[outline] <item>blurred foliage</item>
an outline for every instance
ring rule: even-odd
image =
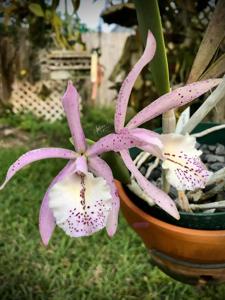
[[[174,1],[168,0],[159,1],[160,9],[164,27],[164,31],[167,48],[171,79],[171,86],[181,83],[186,82],[187,80],[194,60],[209,22],[212,17],[215,10],[215,1],[210,0],[206,1],[197,1],[193,0],[189,1],[182,1],[178,0]],[[215,58],[219,56],[221,52],[225,52],[224,43],[225,41],[223,37],[220,44],[215,45]],[[213,27],[217,27],[216,22]]]
[[[188,81],[189,82],[197,81],[200,77],[206,79],[214,76],[215,77],[221,76],[225,71],[225,54],[218,53],[220,49],[221,42],[225,39],[225,4],[224,0],[219,0],[217,3],[214,11],[211,18],[196,56],[189,76]],[[212,60],[211,66],[209,65]],[[210,67],[207,69],[208,65]]]
[[[36,138],[38,133],[40,133],[47,136],[49,141],[53,143],[53,145],[58,144],[64,145],[64,144],[68,145],[69,141],[70,135],[67,123],[65,117],[63,120],[52,123],[37,118],[31,114],[23,114],[18,115],[14,114],[8,109],[0,118],[0,126],[8,126],[20,129],[30,134],[31,138]],[[113,122],[114,110],[111,108],[107,108],[91,107],[87,106],[82,110],[83,115],[81,119],[82,123],[85,133],[86,137],[94,141],[107,134],[113,131]]]
[[[167,52],[171,77],[171,86],[178,83],[185,82],[190,71],[190,70],[194,56],[199,46],[204,31],[206,27],[208,22],[209,14],[212,10],[212,7],[208,6],[207,5],[208,11],[205,15],[203,12],[205,8],[199,8],[191,6],[191,7],[181,4],[181,1],[172,1],[164,0],[159,2],[162,20],[164,28],[164,34],[166,42]],[[202,12],[203,16],[199,17]],[[202,22],[201,17],[205,20]]]
[[[83,116],[82,117],[82,122],[87,139],[88,138],[95,141],[107,134],[113,132],[114,130],[114,109],[105,107],[97,108],[99,107],[93,107],[85,106],[82,112]]]
[[[39,79],[39,67],[37,61],[38,51],[41,49],[55,48],[75,50],[81,51],[85,49],[85,45],[82,40],[81,33],[88,30],[87,26],[81,22],[76,13],[80,4],[79,0],[72,1],[73,6],[73,10],[68,13],[67,4],[65,0],[65,11],[59,8],[60,0],[42,0],[38,1],[32,0],[25,1],[9,0],[0,2],[0,65],[2,92],[2,98],[0,101],[3,106],[8,106],[8,102],[11,92],[12,84],[15,78],[20,79],[26,79],[32,83]]]
[[[56,12],[60,2],[59,0],[46,1],[48,0],[33,1],[35,0],[21,1],[12,0],[10,1],[4,1],[0,6],[0,12],[2,17],[3,17],[1,26],[4,30],[3,33],[8,33],[12,30],[16,31],[17,27],[27,27],[29,34],[29,39],[33,45],[40,48],[42,47],[46,47],[53,37],[58,47],[63,48],[70,49],[71,47],[70,43],[68,42],[66,34],[69,21],[71,23],[72,23],[70,19],[66,19],[69,15],[67,9],[67,5],[65,8],[65,16],[62,16],[62,13]],[[75,16],[75,23],[79,23],[74,26],[74,32],[77,29],[85,30],[87,29],[84,24],[82,24],[76,14],[80,4],[80,1],[76,0],[72,1],[73,7],[73,11],[69,13],[73,16]]]
[[[170,79],[170,83],[172,87],[185,83],[188,79],[195,56],[198,50],[207,27],[215,9],[216,2],[212,0],[201,1],[192,0],[188,1],[172,0],[158,0],[162,22],[169,67]],[[145,106],[150,102],[157,97],[156,90],[152,83],[152,74],[146,70],[144,70],[138,80],[143,82],[140,86],[134,88],[133,97],[131,94],[131,105],[134,109],[139,110]],[[115,68],[112,74],[111,79],[116,82],[114,87],[118,89],[122,81],[136,61],[132,56],[135,42],[137,53],[141,53],[143,48],[140,42],[140,38],[133,38],[133,42],[129,46],[126,44],[122,55],[118,64]],[[225,44],[224,36],[220,37],[216,37],[221,41],[214,46],[214,53],[213,58],[209,60],[207,66],[211,76],[215,76],[223,74],[225,70],[224,62]],[[225,19],[221,19],[221,33],[225,34],[223,23]],[[218,26],[216,20],[214,26]],[[126,54],[131,52],[131,56]],[[220,1],[224,4],[223,0]]]

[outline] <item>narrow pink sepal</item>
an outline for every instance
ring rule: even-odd
[[[64,179],[65,176],[70,175],[74,168],[74,161],[69,161],[67,164],[54,179],[51,183],[47,191],[46,192],[41,205],[39,215],[39,229],[42,241],[45,246],[47,246],[54,230],[55,226],[56,226],[54,217],[52,212],[48,205],[49,198],[48,196],[50,191],[54,184]]]
[[[107,184],[110,186],[112,198],[112,210],[109,215],[106,226],[106,229],[109,236],[113,236],[115,233],[117,228],[118,222],[118,216],[120,204],[120,200],[119,199],[117,190],[115,185],[113,176],[112,172],[110,168],[105,161],[100,158],[96,156],[96,157],[89,158],[89,167],[92,172],[97,176],[102,177],[106,180]]]
[[[135,128],[152,119],[167,111],[184,105],[192,101],[208,91],[219,84],[223,79],[208,79],[210,80],[201,81],[192,83],[168,93],[160,97],[156,100],[147,106],[142,110],[133,118],[129,122],[126,127],[130,129]]]
[[[162,151],[163,147],[163,143],[161,141],[160,136],[158,133],[142,128],[134,128],[129,131],[132,136],[136,139],[140,141],[142,143],[146,143],[140,146],[141,149],[152,154],[153,155],[163,159],[163,155]]]
[[[71,159],[71,160],[76,158],[77,154],[73,151],[61,148],[42,148],[38,149],[32,150],[24,154],[17,160],[11,165],[7,173],[4,183],[0,186],[0,190],[4,188],[4,187],[11,178],[20,170],[27,165],[33,162],[44,159],[53,158]]]
[[[68,84],[67,89],[63,97],[62,98],[62,102],[67,119],[70,130],[74,144],[75,150],[78,152],[84,152],[86,148],[86,144],[85,137],[81,124],[80,118],[79,101],[79,95],[76,89],[73,85],[71,81],[69,81]]]
[[[124,150],[122,151],[121,152],[121,156],[125,164],[130,171],[136,179],[139,185],[154,202],[165,211],[176,219],[180,219],[179,213],[173,200],[165,193],[161,190],[159,189],[155,186],[142,175],[137,168],[134,163],[130,156],[129,152],[125,150]]]
[[[134,132],[134,135],[132,130],[130,130],[130,131],[125,128],[126,129],[121,130],[120,133],[116,134],[110,134],[100,139],[87,150],[87,155],[90,156],[94,156],[99,155],[103,153],[111,151],[118,152],[122,150],[126,150],[135,147],[142,149],[142,147],[150,145],[151,146],[152,144],[157,146],[162,144],[156,133],[151,134],[149,131],[148,140],[146,140],[139,137],[142,132],[140,128],[140,134],[138,134],[139,132],[139,128],[136,135],[136,129]]]
[[[124,127],[126,113],[129,99],[132,89],[137,78],[140,73],[144,67],[146,65],[150,62],[153,57],[155,53],[156,47],[156,42],[154,37],[152,33],[149,31],[148,33],[146,46],[143,54],[139,60],[135,65],[126,78],[122,84],[117,101],[115,116],[114,121],[115,127],[115,131],[118,132]]]

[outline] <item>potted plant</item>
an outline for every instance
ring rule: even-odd
[[[219,166],[217,170],[208,182],[205,190],[200,189],[187,193],[192,202],[191,206],[185,193],[173,193],[173,198],[180,198],[179,208],[181,218],[177,221],[151,206],[147,205],[146,201],[153,206],[153,201],[140,189],[135,180],[129,185],[129,189],[117,181],[123,213],[131,227],[140,235],[151,254],[151,260],[165,272],[175,278],[185,282],[198,284],[224,282],[225,257],[223,247],[225,238],[224,223],[223,201],[216,202],[216,199],[223,200],[225,171],[224,166],[224,126],[220,125],[216,128],[222,131],[215,133],[211,124],[199,124],[207,114],[224,96],[224,87],[220,92],[209,97],[195,114],[190,118],[190,111],[188,107],[181,115],[176,128],[174,128],[172,111],[164,115],[163,123],[164,131],[175,131],[183,133],[190,133],[195,128],[203,133],[194,134],[207,150],[207,154],[212,160],[214,153],[209,153],[211,148],[216,152],[216,142],[221,144],[221,154]],[[211,73],[215,65],[205,69],[218,45],[218,41],[209,46],[209,40],[215,32],[215,39],[219,40],[220,25],[218,21],[224,13],[221,0],[219,1],[207,29],[189,77],[189,82],[200,77],[204,78]],[[140,1],[135,1],[139,25],[144,35],[147,27],[161,29],[157,3],[144,3]],[[151,178],[150,174],[154,172],[155,181],[160,180],[160,169],[155,169],[159,162],[155,160],[149,159],[149,153],[144,152],[138,155],[133,150],[133,158],[137,156],[135,160],[138,167],[142,169],[146,178]],[[159,85],[166,91],[166,84]],[[149,10],[153,16],[149,19]],[[206,203],[208,197],[212,203]],[[207,144],[212,146],[206,147]]]
[[[152,262],[169,275],[179,280],[194,284],[224,282],[225,255],[224,252],[225,230],[224,220],[225,214],[223,201],[216,201],[219,194],[220,198],[224,193],[224,167],[212,175],[207,185],[205,191],[200,189],[192,193],[197,197],[199,204],[192,197],[191,212],[180,211],[181,218],[177,221],[156,208],[147,204],[148,201],[152,206],[151,199],[139,189],[134,180],[130,188],[133,192],[119,182],[117,184],[121,201],[121,205],[123,213],[129,224],[141,237],[150,253]],[[209,134],[208,139],[203,140],[205,146],[205,142],[212,145],[211,149],[215,149],[215,144],[219,142],[225,144],[223,137],[225,132],[223,128],[220,133],[216,135]],[[154,173],[154,160],[148,166]],[[144,156],[142,152],[139,156],[143,161]],[[206,203],[208,195],[211,202]],[[204,126],[211,126],[210,123]],[[213,154],[208,154],[211,158]]]

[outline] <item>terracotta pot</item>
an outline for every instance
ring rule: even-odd
[[[136,206],[127,195],[121,183],[116,182],[121,200],[121,205],[122,211],[129,224],[137,233],[142,239],[150,253],[152,262],[169,275],[178,280],[186,283],[195,284],[216,283],[225,282],[225,230],[202,230],[180,227],[167,223],[149,215]]]

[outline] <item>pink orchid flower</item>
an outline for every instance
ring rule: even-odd
[[[6,184],[17,172],[30,163],[40,160],[50,158],[61,158],[69,160],[67,164],[53,181],[45,194],[40,210],[39,221],[39,228],[41,237],[44,244],[47,245],[50,239],[56,224],[64,230],[71,237],[87,236],[96,232],[105,227],[110,237],[114,234],[117,228],[119,207],[119,199],[110,167],[98,155],[104,152],[111,151],[120,151],[135,146],[140,148],[148,146],[148,142],[143,141],[130,135],[127,131],[123,131],[119,134],[114,134],[108,135],[102,142],[93,144],[91,152],[89,150],[81,124],[80,120],[79,103],[79,96],[74,86],[69,81],[67,89],[62,99],[62,103],[64,108],[71,133],[75,151],[59,148],[42,148],[30,151],[21,156],[9,169],[7,173],[6,178],[0,189],[2,189]],[[153,132],[152,136],[151,144],[160,145],[160,142]]]
[[[168,134],[160,135],[149,130],[137,127],[167,111],[184,105],[197,98],[219,84],[221,79],[212,79],[193,83],[177,89],[160,97],[146,107],[130,120],[126,126],[124,126],[128,103],[132,88],[137,78],[144,66],[148,64],[154,56],[156,48],[156,43],[154,37],[151,32],[148,32],[147,43],[143,54],[124,81],[121,87],[117,101],[115,116],[115,131],[119,137],[125,133],[140,143],[146,141],[149,145],[142,145],[141,149],[151,153],[163,160],[162,167],[168,170],[167,174],[167,178],[170,184],[180,190],[201,188],[204,187],[210,174],[199,158],[201,151],[195,150],[195,138],[190,136],[184,136],[177,134]],[[176,219],[179,219],[179,213],[173,200],[165,193],[156,187],[143,176],[136,167],[127,149],[119,151],[125,164],[136,179],[139,185],[156,204]],[[100,150],[99,143],[103,146],[108,137],[102,137],[94,146],[89,149],[89,154],[96,150],[97,146]]]

